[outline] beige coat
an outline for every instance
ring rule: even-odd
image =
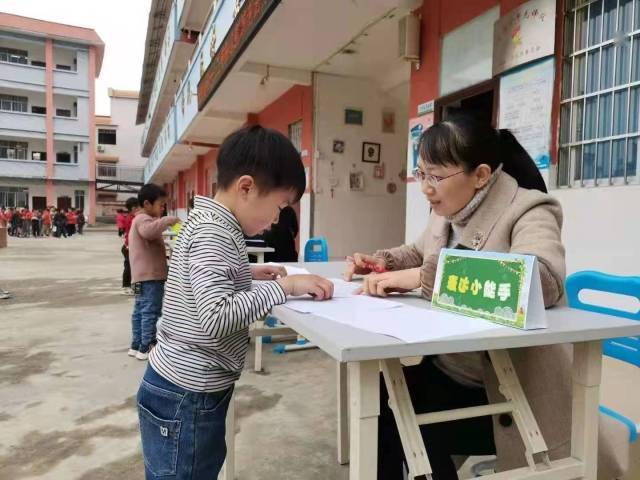
[[[552,197],[537,191],[519,188],[516,181],[506,173],[501,173],[484,200],[473,214],[460,237],[458,244],[469,249],[534,255],[538,258],[545,306],[550,307],[561,302],[564,293],[565,263],[565,251],[561,241],[562,211],[558,202]],[[551,460],[570,456],[571,418],[571,345],[557,345],[511,350],[511,356],[523,387],[548,446]],[[451,229],[449,221],[432,213],[427,229],[414,244],[381,251],[376,254],[384,258],[390,270],[421,267],[422,290],[425,297],[431,298],[439,253],[442,248],[447,246]],[[502,471],[526,465],[523,443],[514,422],[508,427],[502,426],[494,417],[494,432],[498,456],[498,469]],[[615,423],[602,418],[599,465],[599,479],[610,480],[620,475],[626,467],[625,460],[613,456],[611,442],[604,441],[608,427],[620,429]],[[483,377],[489,400],[493,403],[505,400],[498,391],[498,383],[492,365],[484,359]]]

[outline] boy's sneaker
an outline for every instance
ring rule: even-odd
[[[127,296],[133,296],[135,295],[132,289],[128,287],[124,287],[122,290],[121,294]]]
[[[135,356],[138,360],[147,360],[149,355],[150,347],[146,346],[148,347],[141,346]]]
[[[135,345],[131,345],[127,353],[129,357],[134,357],[137,355],[139,350],[139,346]]]

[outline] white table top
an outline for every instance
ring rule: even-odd
[[[442,338],[416,343],[406,343],[391,337],[359,329],[310,314],[297,313],[283,306],[274,307],[274,315],[301,335],[308,339],[336,360],[343,362],[372,360],[413,356],[525,347],[598,340],[619,337],[640,335],[640,322],[626,319],[562,307],[557,307],[547,311],[549,327],[545,329],[527,331],[496,325],[496,329],[473,334]],[[340,277],[345,265],[341,262],[329,262],[327,263],[302,263],[293,265],[305,268],[311,272],[328,277]],[[401,303],[421,308],[430,309],[430,303],[415,294],[393,298]],[[393,321],[393,310],[390,310],[390,321]],[[486,321],[478,318],[479,323]]]

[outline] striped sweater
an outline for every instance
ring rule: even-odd
[[[248,347],[248,326],[266,314],[273,306],[285,303],[286,295],[277,282],[263,282],[252,287],[252,276],[243,234],[236,218],[225,206],[209,198],[197,196],[188,219],[183,225],[171,257],[161,318],[157,326],[157,346],[151,350],[149,360],[153,368],[166,379],[188,390],[199,392],[210,392],[223,390],[229,387],[238,379],[243,368]]]

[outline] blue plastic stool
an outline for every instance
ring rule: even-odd
[[[581,271],[573,274],[566,279],[566,290],[569,306],[573,308],[640,321],[640,310],[634,313],[603,306],[585,303],[579,298],[580,292],[585,289],[630,296],[640,300],[640,276],[616,276],[594,271]],[[612,358],[640,367],[640,339],[635,336],[605,340],[603,344],[603,354]],[[600,405],[600,412],[622,423],[628,427],[630,432],[630,444],[638,439],[639,428],[636,422],[605,406]]]
[[[308,240],[305,246],[304,255],[304,262],[328,262],[329,258],[328,249],[328,245],[325,237],[321,236],[322,237],[315,237]]]

